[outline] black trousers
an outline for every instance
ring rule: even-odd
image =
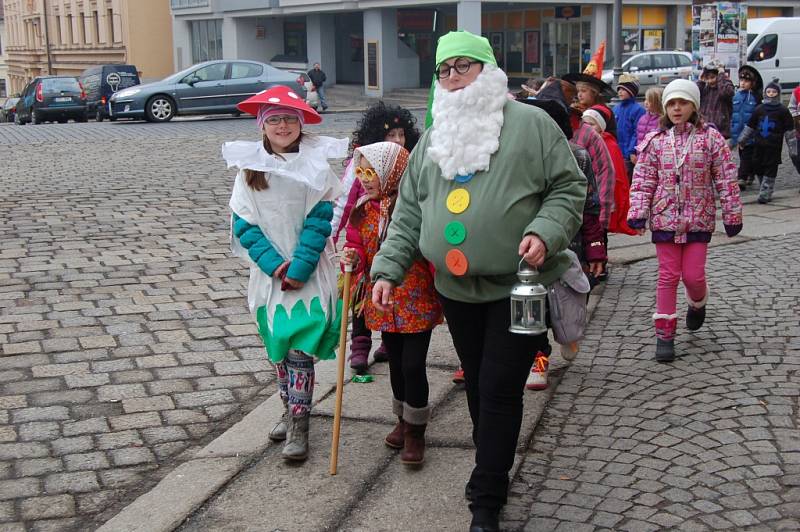
[[[351,338],[355,338],[361,336],[365,336],[371,338],[372,333],[366,326],[364,313],[363,312],[359,315],[354,315],[352,321],[352,327]]]
[[[752,177],[755,175],[754,166],[754,152],[755,148],[753,144],[752,144],[739,148],[739,154],[740,162],[738,170],[738,180],[744,180]]]
[[[782,144],[771,146],[772,145],[755,146],[753,160],[753,168],[756,175],[771,177],[776,177],[778,168],[781,162],[781,158]]]
[[[499,510],[506,503],[509,480],[508,474],[513,464],[522,420],[524,386],[536,354],[539,350],[547,352],[548,344],[547,335],[529,336],[510,333],[510,299],[478,304],[465,303],[449,299],[440,294],[447,323],[464,372],[469,411],[473,424],[473,440],[476,446],[475,467],[469,480],[472,490],[471,508],[479,507]]]
[[[388,350],[389,356],[390,381],[394,398],[415,408],[428,407],[429,387],[426,370],[426,360],[432,333],[432,330],[415,333],[400,333],[382,332],[382,339]]]

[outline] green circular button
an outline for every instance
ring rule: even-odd
[[[446,225],[444,232],[446,241],[452,245],[460,245],[466,238],[467,232],[465,226],[459,221],[452,221]]]

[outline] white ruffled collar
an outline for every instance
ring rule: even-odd
[[[261,171],[281,176],[304,184],[319,192],[325,188],[330,170],[328,159],[346,157],[350,139],[345,138],[341,139],[324,136],[307,136],[301,142],[297,156],[284,159],[268,153],[264,147],[262,141],[236,141],[223,143],[222,154],[229,168],[247,169]]]

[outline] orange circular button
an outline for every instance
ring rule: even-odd
[[[465,275],[468,269],[468,261],[463,252],[457,249],[452,249],[446,254],[445,261],[447,267],[451,274],[457,276],[461,276]]]

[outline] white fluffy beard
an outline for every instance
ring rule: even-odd
[[[507,78],[506,74],[494,65],[485,64],[483,70],[473,82],[463,89],[452,92],[445,90],[437,81],[434,91],[434,100],[432,108],[433,123],[427,155],[438,164],[445,179],[452,180],[457,175],[464,175],[489,169],[491,155],[499,149],[499,136],[504,122],[503,109],[508,99]]]

